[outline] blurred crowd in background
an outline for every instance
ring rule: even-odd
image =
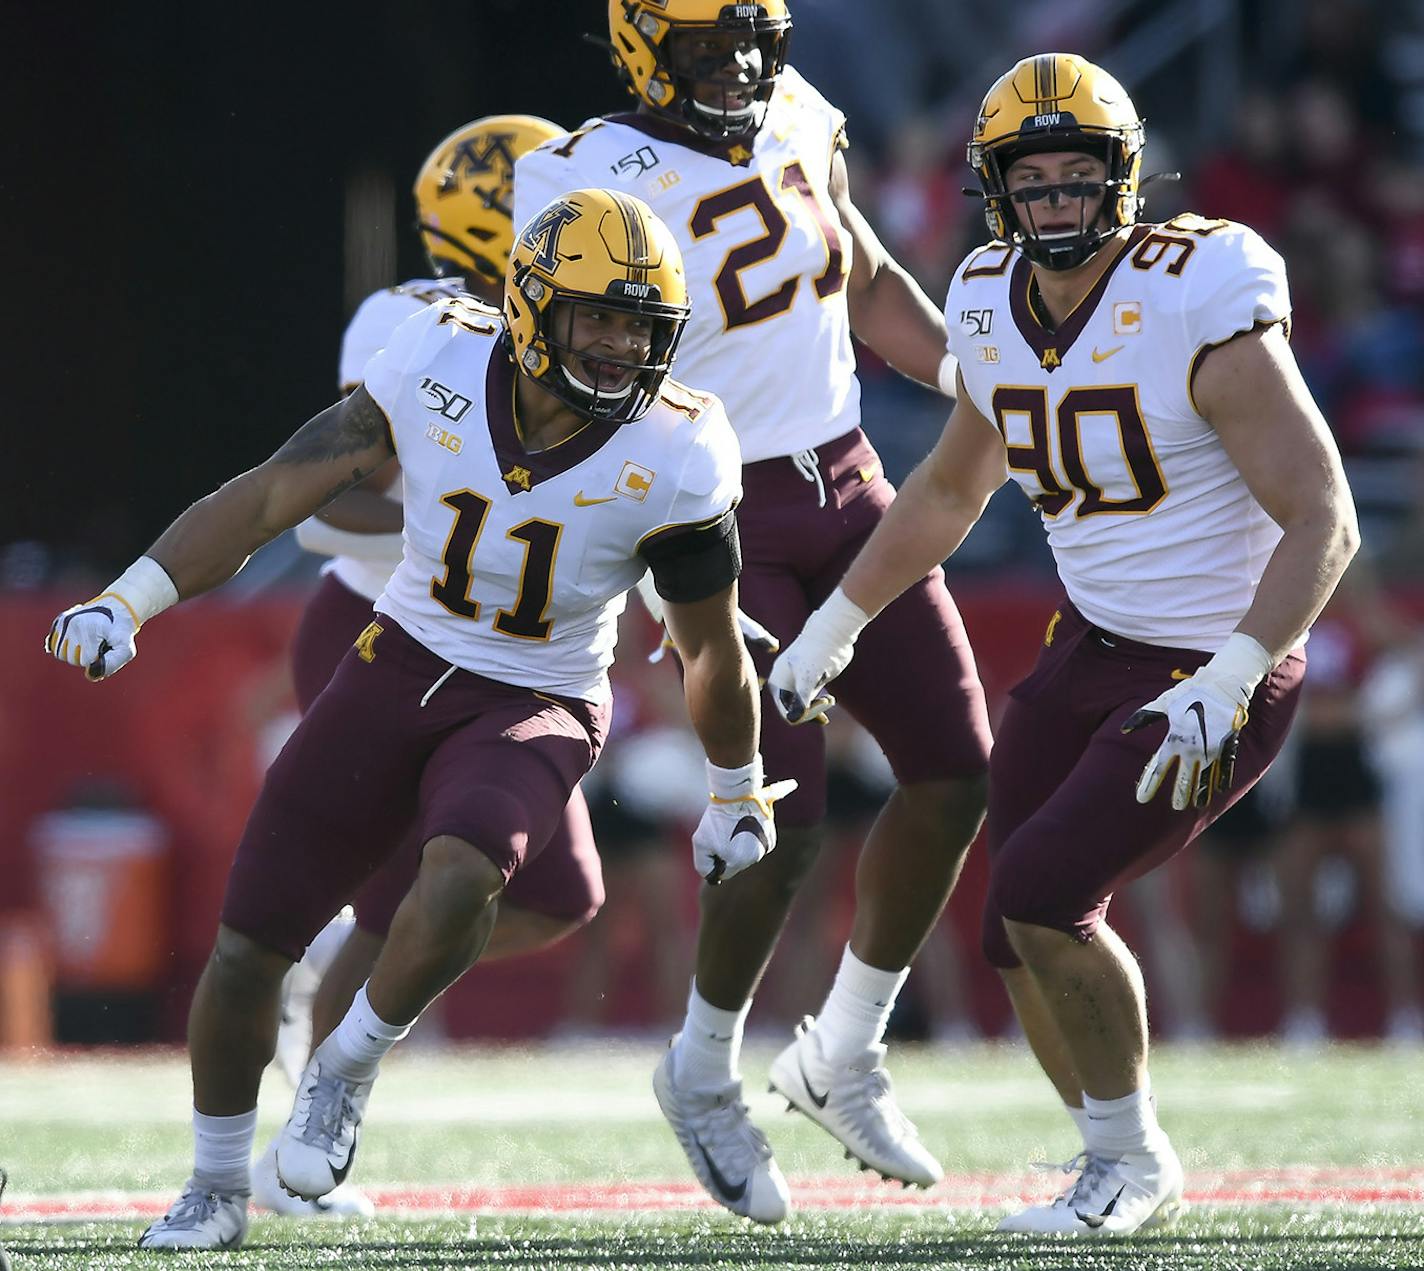
[[[1056,47],[1082,52],[1123,80],[1148,123],[1147,172],[1181,172],[1150,186],[1146,217],[1158,221],[1184,210],[1249,222],[1286,257],[1293,296],[1292,342],[1305,375],[1345,454],[1366,540],[1360,561],[1310,637],[1306,703],[1284,760],[1208,839],[1120,898],[1123,926],[1137,931],[1160,1027],[1179,1038],[1276,1032],[1302,1045],[1345,1033],[1424,1043],[1420,971],[1424,894],[1424,0],[1029,0],[1013,6],[964,6],[939,0],[799,0],[791,61],[849,115],[851,192],[885,242],[936,299],[965,251],[986,237],[963,147],[983,90],[1018,57]],[[610,896],[603,914],[542,967],[555,999],[538,1031],[566,1035],[664,1031],[680,1017],[690,969],[697,897],[685,840],[703,799],[700,753],[687,731],[678,680],[670,665],[647,666],[657,633],[635,604],[626,615],[614,736],[587,783]],[[815,880],[801,895],[751,1026],[782,1028],[820,1000],[846,930],[852,850],[891,784],[882,756],[843,718],[832,726],[831,826]],[[902,1035],[952,1040],[1002,1032],[1008,1016],[977,953],[977,873],[972,865],[945,921],[917,964],[892,1028]],[[1010,484],[950,566],[951,587],[966,597],[1010,585],[1041,597],[1045,618],[1057,593],[1037,517]],[[186,841],[172,803],[99,774],[22,827],[32,856],[86,825],[147,825],[171,855]],[[899,378],[861,350],[866,424],[893,478],[901,476],[930,448],[945,414],[944,401]],[[263,663],[236,718],[230,704],[212,706],[251,768],[228,784],[247,791],[293,721],[279,654]],[[38,862],[33,891],[51,926],[83,944],[104,904]],[[252,564],[233,595],[300,598],[318,563],[279,543]],[[0,544],[0,587],[12,596],[46,579],[42,543]],[[60,1037],[107,1039],[116,1033],[79,1008],[124,996],[79,978]],[[132,1035],[172,1035],[178,1008],[158,1008]],[[179,991],[160,968],[153,984],[119,986],[146,998]],[[205,832],[235,843],[230,816]]]

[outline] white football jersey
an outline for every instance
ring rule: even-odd
[[[828,195],[832,156],[844,143],[844,116],[789,67],[780,77],[764,123],[750,143],[703,143],[688,130],[643,112],[610,116],[522,155],[515,166],[515,225],[523,225],[548,202],[572,189],[598,187],[621,190],[646,201],[675,235],[683,255],[692,313],[676,353],[677,378],[719,395],[736,430],[745,462],[790,455],[841,436],[860,423],[860,400],[846,296],[853,243]]]
[[[610,697],[606,668],[611,663],[625,594],[648,568],[638,549],[655,535],[714,522],[740,500],[740,453],[719,401],[667,380],[654,407],[633,425],[592,422],[564,442],[537,454],[524,451],[513,413],[516,369],[504,348],[500,313],[468,297],[443,300],[404,322],[364,370],[365,388],[389,416],[405,487],[404,557],[374,605],[436,654],[459,667],[502,682],[599,703]]]
[[[1119,243],[1104,248],[1115,256],[1096,286],[1055,332],[1040,325],[1031,302],[1031,265],[1016,249],[997,241],[971,253],[952,279],[944,313],[969,398],[1004,436],[1008,472],[1039,510],[1069,599],[1093,624],[1143,642],[1215,652],[1237,627],[1282,532],[1257,502],[1191,396],[1198,362],[1211,347],[1260,324],[1289,321],[1290,306],[1283,260],[1245,225],[1184,215],[1162,224],[1139,224]]]
[[[396,287],[383,289],[368,296],[357,309],[343,334],[340,358],[339,381],[342,393],[348,393],[360,382],[367,362],[383,347],[396,327],[407,318],[440,299],[461,294],[462,286],[458,279],[415,279]],[[343,584],[367,599],[375,601],[401,558],[394,553],[386,560],[338,556],[331,558],[323,568],[322,573],[333,572]],[[398,480],[384,491],[384,496],[398,504],[402,499]]]

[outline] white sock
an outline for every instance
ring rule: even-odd
[[[373,1078],[381,1060],[396,1043],[408,1034],[412,1025],[391,1025],[380,1019],[369,1003],[365,984],[356,993],[350,1009],[332,1034],[321,1044],[315,1055],[337,1076],[350,1081],[365,1081]]]
[[[221,1193],[250,1192],[250,1163],[257,1122],[256,1108],[248,1112],[230,1116],[210,1116],[194,1110],[192,1119],[195,1143],[193,1178],[208,1190]]]
[[[1079,1131],[1083,1143],[1086,1148],[1091,1132],[1091,1124],[1086,1108],[1065,1105],[1066,1111]]]
[[[674,1076],[677,1084],[685,1089],[719,1089],[740,1078],[738,1060],[750,1001],[734,1012],[710,1005],[700,994],[694,980],[689,997],[687,1013],[680,1035],[674,1047]]]
[[[1099,1100],[1085,1094],[1083,1098],[1087,1124],[1084,1140],[1089,1150],[1112,1156],[1150,1151],[1162,1137],[1149,1087],[1144,1087],[1118,1099]]]
[[[815,1024],[824,1057],[832,1068],[847,1063],[881,1041],[897,996],[909,973],[907,968],[896,971],[879,970],[861,961],[847,944],[833,985]]]

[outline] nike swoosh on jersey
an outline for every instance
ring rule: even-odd
[[[1192,672],[1185,671],[1180,668],[1174,668],[1170,674],[1170,678],[1175,681],[1183,681],[1192,678]]]
[[[694,1136],[693,1140],[696,1144],[706,1165],[711,1179],[716,1189],[729,1200],[736,1201],[742,1198],[746,1190],[746,1179],[738,1184],[732,1184],[723,1176],[704,1147]]]
[[[1091,356],[1094,363],[1100,363],[1106,360],[1126,346],[1119,345],[1101,353],[1096,347],[1092,350]]]
[[[592,506],[609,502],[614,500],[617,496],[609,496],[592,498],[588,498],[583,495],[582,490],[575,494],[573,501],[575,505],[581,507]]]

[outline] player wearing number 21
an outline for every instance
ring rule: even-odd
[[[885,250],[851,198],[845,160],[846,118],[785,61],[792,18],[785,0],[609,0],[608,40],[616,71],[639,105],[523,154],[515,167],[516,220],[565,188],[604,182],[647,200],[680,241],[694,310],[678,354],[678,374],[722,398],[742,446],[745,497],[738,514],[745,560],[741,607],[785,642],[832,588],[895,494],[861,426],[853,334],[900,371],[931,387],[954,383],[939,309]],[[843,1143],[848,1153],[887,1176],[928,1186],[942,1168],[895,1105],[883,1063],[885,1025],[910,962],[941,912],[983,815],[989,729],[984,699],[963,627],[937,562],[928,562],[914,586],[867,631],[861,662],[837,689],[843,707],[875,737],[894,770],[897,786],[860,853],[854,923],[826,1006],[771,1066],[771,1081],[786,1098]],[[739,1048],[746,1014],[797,890],[818,849],[826,803],[825,740],[821,727],[794,727],[767,711],[761,743],[769,770],[799,780],[798,792],[777,806],[779,847],[767,865],[704,897],[687,1020],[653,1079],[658,1099],[697,1175],[718,1202],[756,1221],[779,1222],[790,1211],[786,1181],[740,1097]],[[914,686],[904,694],[885,691],[898,680]],[[753,654],[764,675],[771,656]]]
[[[1182,1168],[1159,1124],[1148,1086],[1145,997],[1136,961],[1103,920],[1113,889],[1179,851],[1260,777],[1279,749],[1300,694],[1306,635],[1359,542],[1354,510],[1335,445],[1301,378],[1287,341],[1290,310],[1282,261],[1248,226],[1184,215],[1162,224],[1138,224],[1142,122],[1114,78],[1075,55],[1049,54],[1021,61],[985,97],[969,148],[995,241],[971,254],[951,280],[946,308],[951,347],[960,359],[961,393],[942,435],[827,603],[777,662],[770,681],[775,700],[792,713],[808,708],[851,659],[857,631],[927,567],[958,547],[1007,472],[1040,512],[1067,596],[1048,624],[1037,666],[1011,693],[991,757],[988,826],[991,873],[983,926],[984,951],[1001,974],[1031,1048],[1084,1136],[1075,1179],[1057,1202],[1005,1218],[1007,1230],[1107,1236],[1169,1221],[1181,1206]]]
[[[247,1182],[261,1072],[273,1055],[281,978],[311,939],[410,832],[423,847],[418,873],[371,973],[344,1019],[313,1054],[276,1147],[276,1174],[289,1193],[314,1200],[341,1184],[350,1168],[379,1061],[427,1005],[480,956],[506,885],[543,850],[605,737],[611,702],[607,675],[625,592],[651,568],[686,669],[685,698],[707,757],[712,797],[692,840],[698,871],[714,883],[754,863],[776,844],[771,805],[779,790],[761,782],[757,681],[736,626],[738,446],[719,402],[667,378],[688,308],[681,259],[671,235],[643,203],[617,192],[589,188],[564,194],[529,220],[510,257],[502,313],[467,296],[447,297],[407,318],[362,370],[362,386],[303,426],[272,458],[191,507],[103,594],[58,616],[45,643],[54,656],[102,680],[134,657],[137,626],[166,607],[227,580],[254,550],[397,456],[404,479],[404,556],[376,602],[374,614],[269,770],[231,870],[215,947],[194,997],[189,1024],[196,1146],[194,1175],[173,1208],[141,1237],[143,1247],[234,1247],[246,1235]],[[435,409],[456,393],[470,405],[456,420]]]

